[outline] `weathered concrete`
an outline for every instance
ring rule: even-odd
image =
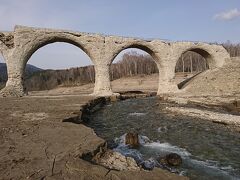
[[[32,54],[40,48],[48,44],[58,42],[63,42],[72,44],[83,50],[91,59],[94,65],[96,75],[95,80],[94,95],[99,96],[107,96],[113,94],[110,83],[109,68],[115,57],[122,51],[129,48],[138,48],[147,52],[153,57],[159,69],[159,83],[158,94],[173,93],[179,91],[176,84],[173,81],[176,63],[182,54],[187,51],[194,51],[206,58],[211,69],[222,66],[230,57],[227,51],[221,45],[213,45],[205,43],[183,42],[167,42],[160,40],[147,40],[114,36],[108,36],[97,34],[93,34],[69,31],[48,29],[27,27],[21,26],[16,26],[14,32],[6,33],[0,33],[0,50],[7,64],[8,72],[8,80],[5,88],[1,92],[2,95],[7,96],[22,96],[26,93],[23,80],[25,66]]]

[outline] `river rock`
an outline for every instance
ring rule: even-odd
[[[114,95],[112,96],[110,96],[110,100],[111,102],[115,102],[118,101],[118,96]]]
[[[111,150],[107,150],[106,152],[101,155],[102,156],[97,159],[95,159],[95,162],[108,168],[118,170],[140,170],[140,167],[139,167],[134,159],[130,157],[126,157],[118,152],[113,151]]]
[[[135,148],[139,147],[140,143],[139,142],[139,138],[137,133],[127,133],[125,137],[125,144],[130,146],[131,148]]]
[[[175,153],[171,153],[165,156],[166,157],[162,157],[159,159],[159,163],[165,165],[174,166],[178,166],[182,164],[182,160],[181,156]]]
[[[160,101],[167,101],[169,97],[167,96],[169,95],[164,94],[163,95],[159,95],[158,98]]]

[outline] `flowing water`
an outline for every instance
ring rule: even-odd
[[[187,176],[191,179],[240,179],[240,133],[229,130],[226,126],[198,118],[190,117],[167,112],[163,109],[174,105],[173,104],[160,102],[155,98],[142,98],[138,99],[130,99],[109,104],[92,114],[87,124],[94,129],[99,136],[110,142],[114,141],[118,145],[113,149],[125,155],[133,157],[139,163],[144,163],[148,166],[159,166],[157,159],[171,152],[179,154],[182,158],[183,162],[181,166],[176,168],[171,168],[170,171]],[[124,134],[128,132],[136,132],[139,134],[141,146],[137,149],[131,149],[124,144]]]

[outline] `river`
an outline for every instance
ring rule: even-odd
[[[165,107],[177,106],[174,104],[160,101],[155,97],[147,98],[130,99],[107,104],[97,111],[91,114],[90,119],[86,124],[93,128],[98,135],[108,141],[116,151],[120,152],[124,155],[134,157],[138,162],[142,162],[157,166],[157,159],[171,152],[179,154],[184,161],[180,167],[171,167],[169,171],[190,177],[190,179],[225,179],[240,179],[240,133],[232,131],[225,125],[212,123],[211,121],[205,120],[200,117],[196,118],[181,115],[165,111]],[[139,149],[132,149],[124,144],[124,135],[128,132],[135,132],[139,134],[141,145]]]

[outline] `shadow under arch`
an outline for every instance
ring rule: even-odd
[[[178,76],[179,79],[182,78],[182,80],[181,82],[177,82],[178,89],[183,89],[189,85],[193,79],[197,78],[196,77],[209,69],[214,68],[215,66],[214,58],[207,50],[200,48],[190,48],[188,49],[183,51],[177,61],[175,65],[175,81],[177,79],[176,76],[176,74],[180,72],[181,71],[177,71],[177,70],[181,60],[182,61],[183,65],[181,73],[183,74],[178,74],[179,78]],[[190,61],[189,62],[187,65],[186,61]],[[197,65],[194,63],[198,63]]]
[[[80,52],[82,52],[89,58],[91,63],[94,65],[94,62],[91,57],[89,51],[81,44],[80,43],[68,38],[60,37],[53,37],[49,38],[48,36],[48,39],[41,41],[40,42],[40,43],[37,42],[33,44],[33,46],[29,48],[26,54],[25,54],[23,59],[23,63],[22,67],[23,67],[22,71],[22,75],[23,85],[25,93],[27,93],[27,88],[24,86],[26,85],[25,82],[26,78],[25,75],[27,64],[30,59],[35,52],[44,47],[48,45],[58,43],[62,43],[72,45],[80,49]],[[95,72],[95,69],[93,65],[93,69]]]
[[[114,55],[111,60],[110,64],[111,66],[116,58],[117,60],[117,56],[124,52],[125,51],[132,50],[132,52],[139,50],[145,53],[151,58],[156,66],[157,71],[158,73],[157,77],[153,76],[152,78],[156,78],[157,80],[157,87],[156,92],[158,91],[159,87],[159,78],[160,62],[159,58],[157,56],[151,48],[145,45],[141,44],[130,44],[132,45],[125,46],[118,49]],[[140,85],[145,80],[138,80],[142,82],[140,83],[138,88],[137,86],[136,89],[132,89],[131,91],[138,92],[139,90]],[[144,55],[136,53],[135,55],[138,56],[144,56]],[[132,54],[134,57],[134,54],[129,53],[130,57]],[[144,90],[145,89],[140,89],[140,90]],[[135,74],[133,75],[137,75],[139,74]],[[153,89],[154,91],[156,90],[154,89]],[[112,87],[112,82],[111,85]],[[142,73],[141,75],[143,75]],[[128,90],[127,92],[129,92]]]
[[[212,54],[206,49],[199,47],[192,47],[187,49],[186,49],[179,54],[177,61],[178,61],[181,56],[187,52],[194,52],[200,55],[205,59],[206,59],[208,65],[210,69],[216,67],[215,64],[216,64],[215,59],[213,54]],[[176,67],[176,64],[175,65]]]

